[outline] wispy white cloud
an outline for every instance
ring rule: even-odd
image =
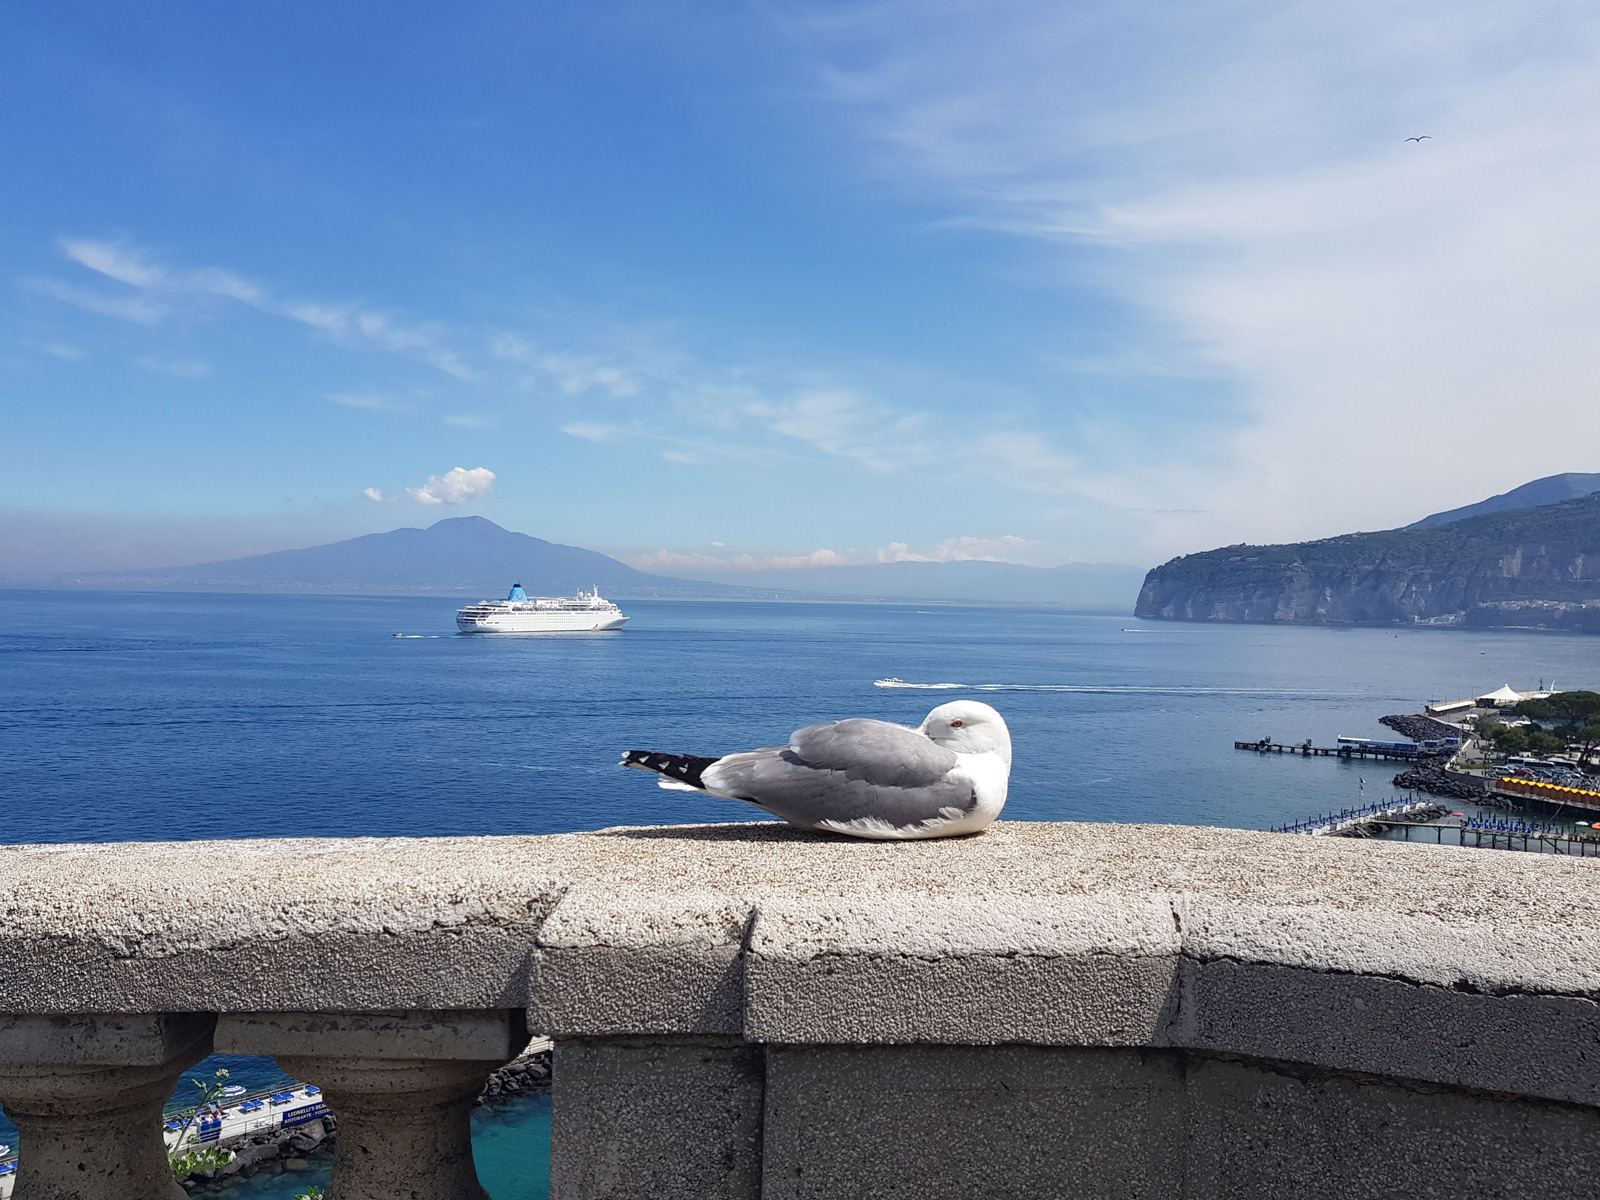
[[[50,278],[26,280],[25,286],[34,292],[68,304],[89,312],[147,326],[157,326],[170,315],[172,309],[166,304],[143,295],[109,295]]]
[[[369,487],[362,490],[362,495],[368,500],[377,503],[381,503],[386,499],[385,495],[381,489],[376,487]]]
[[[424,484],[406,488],[407,493],[417,502],[426,505],[458,505],[483,497],[491,491],[496,478],[494,472],[482,467],[470,469],[455,467],[441,476],[430,476]]]
[[[925,553],[914,552],[906,542],[896,542],[876,552],[876,561],[883,563],[902,562],[935,562],[980,561],[1027,563],[1042,546],[1039,541],[1014,535],[1003,535],[995,538],[963,536],[942,540]]]
[[[40,353],[65,361],[77,361],[86,357],[86,352],[79,347],[66,343],[54,342],[39,346]]]
[[[1152,541],[1165,552],[1242,538],[1299,537],[1381,524],[1470,500],[1541,474],[1592,467],[1579,448],[1599,442],[1600,231],[1587,199],[1600,191],[1600,127],[1592,119],[1600,46],[1600,10],[1574,0],[1539,0],[1514,8],[1485,0],[1234,5],[1231,0],[1015,5],[959,0],[888,0],[863,6],[789,9],[788,30],[814,54],[822,93],[852,120],[871,170],[946,210],[948,222],[1052,246],[1061,278],[1101,287],[1144,310],[1150,356],[1165,363],[1186,354],[1196,374],[1228,385],[1229,410],[1183,439],[1138,407],[1074,445],[1071,457],[1022,435],[990,442],[994,462],[1014,461],[1038,491],[1087,496],[1112,509],[1147,512]],[[1527,429],[1528,411],[1563,432],[1559,443]]]
[[[905,562],[936,562],[977,561],[1031,563],[1045,547],[1042,542],[1013,535],[990,538],[963,536],[942,540],[925,551],[916,551],[907,542],[895,542],[870,554],[822,548],[803,555],[715,554],[661,550],[624,558],[637,569],[658,572],[725,573],[843,567]],[[722,543],[712,543],[713,548],[722,549]]]
[[[373,411],[393,411],[402,407],[400,401],[391,394],[373,391],[341,391],[326,394],[325,399],[338,406]]]
[[[602,443],[617,441],[628,436],[628,431],[619,426],[600,422],[570,422],[560,427],[561,431],[569,436],[588,441]]]
[[[447,331],[439,324],[407,324],[359,305],[277,298],[265,286],[215,266],[180,271],[157,264],[148,252],[127,243],[81,238],[61,238],[59,244],[64,256],[71,262],[136,291],[136,295],[107,296],[55,280],[34,281],[35,290],[95,312],[145,324],[157,324],[171,316],[179,302],[233,301],[275,317],[296,322],[344,344],[377,350],[422,362],[454,378],[470,382],[478,377],[456,348],[447,344]]]
[[[625,357],[585,354],[542,347],[523,335],[502,331],[491,337],[490,350],[496,358],[523,368],[523,381],[536,387],[549,386],[568,396],[580,396],[596,391],[618,399],[638,395],[648,379],[661,368],[641,361],[641,348],[636,344],[623,346],[622,353]]]
[[[442,423],[455,427],[482,431],[493,430],[498,424],[493,417],[483,415],[463,414],[446,414],[441,417]]]
[[[211,369],[207,363],[195,360],[168,359],[146,356],[135,360],[138,366],[149,372],[187,379],[201,379],[210,377]]]
[[[708,555],[700,553],[682,553],[665,550],[627,557],[624,561],[637,569],[652,572],[678,571],[713,572],[735,572],[765,570],[787,570],[848,565],[851,560],[832,549],[819,549],[808,554],[764,556],[747,554],[725,555]]]
[[[109,278],[138,288],[150,288],[162,286],[166,279],[165,272],[149,263],[143,254],[120,244],[69,238],[63,238],[60,242],[61,249],[68,259]]]

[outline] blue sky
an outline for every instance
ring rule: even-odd
[[[1600,222],[1600,11],[1580,3],[947,3],[411,4],[173,3],[157,9],[53,2],[7,4],[0,23],[0,484],[0,547],[12,572],[203,561],[479,512],[507,526],[663,569],[916,557],[1153,563],[1187,550],[1390,526],[1558,471],[1600,469]]]

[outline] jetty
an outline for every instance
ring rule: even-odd
[[[1333,746],[1314,746],[1309,739],[1301,744],[1280,744],[1269,738],[1255,741],[1234,741],[1234,749],[1265,754],[1271,753],[1297,755],[1305,757],[1333,757],[1345,759],[1377,759],[1414,761],[1421,758],[1446,757],[1455,749],[1431,751],[1412,744],[1414,748],[1404,749],[1404,743],[1352,743]]]
[[[1441,806],[1431,800],[1408,797],[1387,803],[1378,803],[1315,817],[1298,823],[1271,828],[1270,832],[1319,836],[1349,836],[1368,826],[1379,824],[1394,824],[1406,817],[1441,812]]]
[[[1391,823],[1391,828],[1404,829],[1404,840],[1434,841],[1438,844],[1556,854],[1584,857],[1600,857],[1600,834],[1587,834],[1565,831],[1555,826],[1474,818],[1451,823]],[[1412,830],[1419,831],[1413,839]]]

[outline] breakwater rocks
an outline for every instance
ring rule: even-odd
[[[193,1196],[220,1196],[230,1192],[233,1180],[261,1173],[276,1173],[311,1170],[313,1160],[332,1158],[336,1118],[331,1114],[300,1126],[261,1133],[238,1141],[229,1147],[233,1157],[226,1165],[213,1169],[196,1171],[179,1182]]]
[[[1463,736],[1461,728],[1420,714],[1392,715],[1380,717],[1379,723],[1394,730],[1406,738],[1415,741]]]
[[[1388,820],[1378,816],[1371,820],[1353,823],[1344,828],[1333,831],[1333,836],[1352,838],[1368,838],[1382,836],[1395,828],[1397,823],[1412,824],[1424,824],[1436,821],[1451,814],[1446,806],[1435,804],[1428,804],[1411,809]]]
[[[220,1200],[234,1193],[237,1181],[254,1174],[311,1171],[316,1161],[333,1157],[337,1130],[337,1114],[330,1113],[321,1118],[293,1128],[272,1130],[244,1138],[227,1146],[233,1158],[223,1167],[195,1172],[179,1182],[195,1200]],[[548,1041],[541,1040],[536,1048],[494,1072],[475,1102],[475,1106],[547,1089],[551,1084],[552,1056]]]
[[[1454,799],[1480,801],[1488,794],[1484,782],[1473,777],[1447,771],[1437,766],[1417,766],[1397,775],[1393,779],[1394,786],[1401,788]]]
[[[542,1048],[531,1053],[527,1053],[493,1073],[490,1077],[484,1090],[475,1102],[475,1106],[500,1098],[510,1097],[518,1094],[546,1089],[551,1085],[551,1050]]]

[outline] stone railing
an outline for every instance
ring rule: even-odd
[[[144,844],[0,848],[0,1102],[24,1133],[16,1200],[154,1200],[175,1194],[159,1145],[159,1109],[181,1070],[210,1050],[274,1054],[291,1073],[322,1086],[340,1121],[332,1200],[482,1200],[466,1131],[471,1096],[535,1029],[556,1037],[553,1197],[1163,1197],[1596,1196],[1600,1185],[1600,864],[1543,856],[1174,827],[1003,823],[974,839],[889,845],[807,837],[773,825],[621,830],[551,837]]]

